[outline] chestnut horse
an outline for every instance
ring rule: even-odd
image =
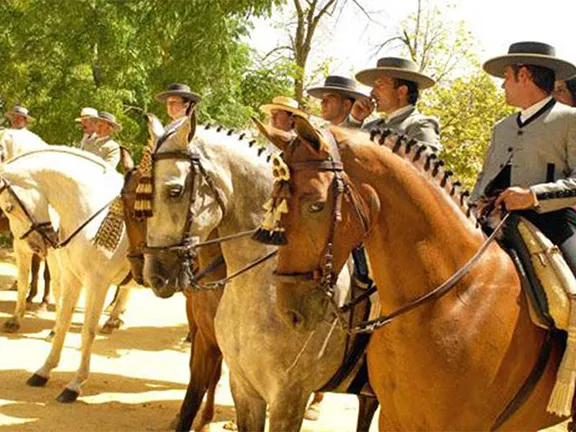
[[[330,303],[314,311],[301,305],[318,304],[317,297],[326,297],[326,285],[321,282],[327,275],[325,263],[330,260],[335,274],[340,271],[352,249],[362,241],[365,247],[382,306],[382,314],[389,314],[430,292],[453,276],[487,241],[466,200],[467,193],[461,194],[442,163],[424,146],[402,137],[377,133],[371,141],[365,133],[329,128],[330,134],[323,135],[303,119],[297,118],[297,139],[267,130],[268,138],[283,150],[283,159],[290,169],[288,209],[281,222],[285,245],[280,247],[276,271],[278,287],[276,304],[287,325],[299,330],[316,328]],[[521,284],[511,258],[495,243],[491,243],[481,257],[448,293],[398,316],[385,327],[374,332],[368,348],[368,366],[370,382],[382,407],[379,422],[380,430],[487,430],[498,427],[497,420],[517,394],[532,371],[548,333],[531,322]],[[500,428],[507,430],[538,430],[564,420],[548,413],[546,408],[555,380],[563,344],[553,337],[550,357],[541,377],[528,397]],[[295,324],[293,316],[301,317]]]

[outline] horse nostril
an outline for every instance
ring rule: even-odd
[[[162,277],[157,275],[153,275],[150,279],[150,285],[154,290],[162,289],[167,285],[167,281],[166,279]]]

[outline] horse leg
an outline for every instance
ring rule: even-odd
[[[53,290],[55,310],[56,310],[56,317],[58,314],[59,304],[61,297],[61,291],[60,287],[63,286],[62,282],[60,279],[60,266],[57,254],[53,252],[49,252],[46,258],[45,263],[45,275],[48,270],[50,282],[54,281],[54,283],[49,284]],[[55,329],[53,328],[50,332],[46,339],[47,341],[51,341],[55,334]],[[46,292],[45,295],[48,300],[49,293]],[[45,286],[47,291],[49,290],[48,286]]]
[[[190,379],[185,397],[180,410],[179,419],[176,429],[178,431],[189,431],[197,414],[200,409],[203,398],[216,373],[221,371],[222,356],[220,352],[217,348],[209,346],[200,332],[196,332],[196,337],[194,343],[194,351],[191,356],[190,367]],[[200,428],[206,426],[203,422]]]
[[[370,428],[374,415],[379,405],[378,399],[374,397],[366,396],[362,395],[358,395],[359,403],[359,409],[357,421],[357,432],[368,432]]]
[[[65,337],[70,326],[74,310],[77,303],[82,286],[82,282],[67,270],[61,277],[62,283],[63,281],[60,303],[57,308],[55,330],[55,334],[52,340],[52,344],[50,352],[43,366],[39,369],[28,379],[27,384],[31,386],[37,387],[45,385],[49,378],[51,372],[59,363]]]
[[[310,393],[294,387],[290,387],[285,389],[275,398],[270,407],[270,431],[299,431],[301,428],[307,403],[309,399]]]
[[[31,280],[29,292],[28,296],[26,300],[27,303],[32,303],[34,298],[37,294],[38,290],[38,281],[40,266],[42,260],[41,257],[33,253],[31,261]]]
[[[236,410],[238,432],[260,432],[264,431],[266,418],[266,402],[251,388],[249,384],[245,383],[231,372],[230,375],[230,386]],[[303,412],[306,400],[302,409]]]
[[[215,408],[215,400],[216,388],[221,376],[222,366],[222,359],[221,357],[214,372],[213,376],[209,385],[206,399],[206,403],[202,412],[202,415],[198,429],[198,430],[203,432],[210,430],[210,424],[214,418]]]
[[[90,371],[91,350],[96,333],[98,322],[103,310],[106,293],[109,285],[90,280],[86,286],[86,300],[84,321],[82,329],[82,346],[80,366],[74,379],[68,383],[63,391],[57,398],[58,402],[67,403],[74,402],[81,393],[81,386],[87,381]]]
[[[304,416],[305,420],[316,421],[320,418],[320,405],[324,398],[324,394],[321,392],[315,392],[313,395],[313,399],[307,408]]]
[[[44,277],[44,292],[41,305],[45,308],[47,308],[49,301],[50,295],[51,277],[49,265],[47,259],[45,262],[43,277]]]
[[[113,332],[113,330],[121,328],[124,323],[122,317],[126,311],[127,305],[131,290],[127,285],[118,285],[113,302],[110,306],[113,306],[113,308],[108,319],[102,327],[100,331],[103,334],[109,334]]]
[[[16,262],[18,270],[17,280],[18,290],[17,302],[13,316],[5,322],[2,329],[6,332],[13,333],[19,330],[26,308],[26,295],[28,288],[32,253],[29,250],[23,241],[15,239],[13,245],[16,258]]]

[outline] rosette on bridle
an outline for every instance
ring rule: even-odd
[[[288,243],[285,234],[285,229],[282,225],[282,216],[289,212],[287,200],[290,198],[290,170],[280,155],[274,155],[272,159],[274,183],[272,198],[268,201],[263,206],[266,211],[264,218],[260,226],[253,236],[253,239],[265,244],[276,245],[284,245]]]

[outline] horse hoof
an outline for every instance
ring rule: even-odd
[[[39,307],[38,311],[43,312],[48,312],[49,308],[49,306],[48,302],[42,302],[39,306]]]
[[[320,416],[320,411],[319,407],[312,405],[306,410],[306,411],[304,415],[304,419],[311,421],[315,421],[319,420]]]
[[[55,335],[55,331],[53,330],[51,330],[49,334],[46,336],[45,341],[49,342],[53,342],[52,341]]]
[[[100,333],[105,334],[111,334],[114,330],[119,329],[123,326],[124,322],[120,319],[118,318],[114,319],[110,318],[111,319],[107,320],[103,327],[101,328]]]
[[[32,311],[34,308],[34,303],[30,300],[27,299],[26,302],[25,307],[26,311]]]
[[[236,421],[232,420],[231,420],[227,422],[222,426],[224,430],[237,431],[238,429],[238,427]]]
[[[41,376],[37,374],[33,374],[27,381],[27,385],[34,387],[42,387],[48,382],[48,378],[44,377]]]
[[[8,333],[13,333],[17,332],[20,328],[20,326],[19,322],[14,319],[9,319],[9,320],[5,322],[2,328],[2,331]]]
[[[79,393],[73,390],[71,390],[67,388],[65,388],[57,398],[57,401],[63,403],[71,403],[75,401],[76,401],[79,396]]]

